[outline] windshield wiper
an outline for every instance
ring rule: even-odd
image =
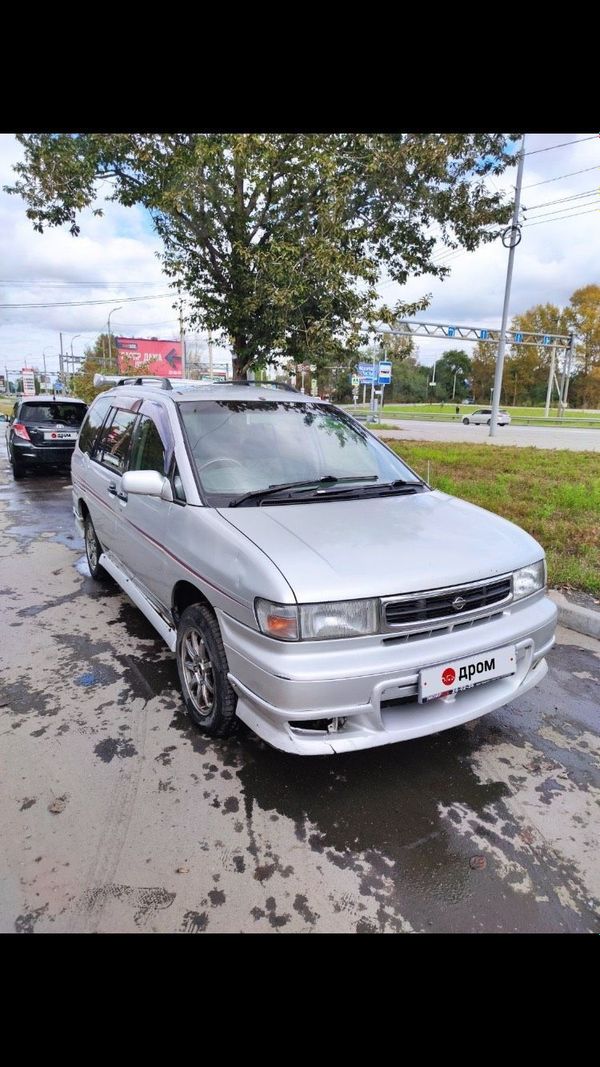
[[[247,493],[237,499],[230,502],[230,507],[236,507],[249,500],[255,500],[258,504],[262,498],[280,493],[290,489],[296,492],[311,492],[315,487],[348,482],[355,482],[376,481],[378,476],[358,476],[338,477],[329,475],[320,478],[272,485],[266,488]]]
[[[424,487],[424,483],[416,481],[411,481],[398,479],[389,483],[379,483],[367,486],[345,487],[339,490],[335,489],[321,493],[319,493],[319,500],[350,498],[356,496],[366,496],[389,495],[405,493],[416,491]]]

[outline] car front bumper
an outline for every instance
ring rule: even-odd
[[[385,635],[341,641],[284,643],[272,640],[220,612],[219,619],[229,665],[229,679],[238,697],[237,715],[272,746],[298,754],[326,754],[362,749],[431,734],[473,720],[521,696],[542,679],[547,671],[545,656],[553,645],[557,613],[555,605],[545,595],[537,594],[494,618],[463,630],[403,642]],[[417,699],[419,670],[515,644],[517,656],[517,673],[421,705]],[[315,730],[315,720],[327,720]]]

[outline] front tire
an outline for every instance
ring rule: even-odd
[[[196,604],[188,607],[182,614],[178,625],[176,651],[177,666],[184,702],[188,713],[195,725],[212,737],[226,737],[233,733],[238,723],[235,711],[237,699],[228,679],[228,665],[220,631],[217,621],[211,610],[204,605]]]
[[[470,423],[470,421],[468,417],[464,417],[462,421],[464,425],[469,425]]]
[[[107,580],[108,574],[99,563],[99,559],[102,552],[102,548],[97,538],[93,524],[88,513],[84,520],[84,536],[87,562],[92,578],[97,581]]]

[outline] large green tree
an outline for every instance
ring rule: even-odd
[[[452,399],[461,400],[469,395],[469,386],[465,385],[465,380],[471,377],[472,360],[464,350],[458,349],[452,349],[443,353],[436,365],[436,395],[443,399]]]
[[[232,344],[236,376],[284,357],[300,362],[329,365],[356,351],[374,321],[426,307],[427,300],[382,310],[376,286],[383,271],[398,284],[425,273],[443,277],[449,269],[432,257],[440,244],[472,250],[496,235],[498,224],[505,224],[511,209],[483,182],[487,174],[499,174],[514,160],[509,137],[498,134],[35,134],[19,136],[26,155],[16,166],[17,180],[7,190],[22,196],[35,229],[65,225],[77,236],[84,208],[102,214],[99,194],[128,206],[146,207],[163,242],[163,266],[178,291],[188,296],[190,325],[222,332]]]
[[[505,402],[529,405],[544,404],[551,360],[551,345],[526,345],[514,344],[507,355],[504,371],[504,386]],[[511,330],[542,334],[567,335],[570,330],[565,312],[555,305],[547,303],[534,306],[523,313],[514,317],[511,324]]]
[[[475,344],[471,367],[472,381],[471,391],[476,404],[488,405],[491,401],[491,393],[494,383],[497,345],[491,342],[479,341]]]

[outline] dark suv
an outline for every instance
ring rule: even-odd
[[[40,395],[34,397],[23,397],[16,402],[6,432],[7,448],[15,479],[23,478],[26,468],[35,465],[69,467],[80,427],[88,407],[83,401],[73,398],[64,399]]]

